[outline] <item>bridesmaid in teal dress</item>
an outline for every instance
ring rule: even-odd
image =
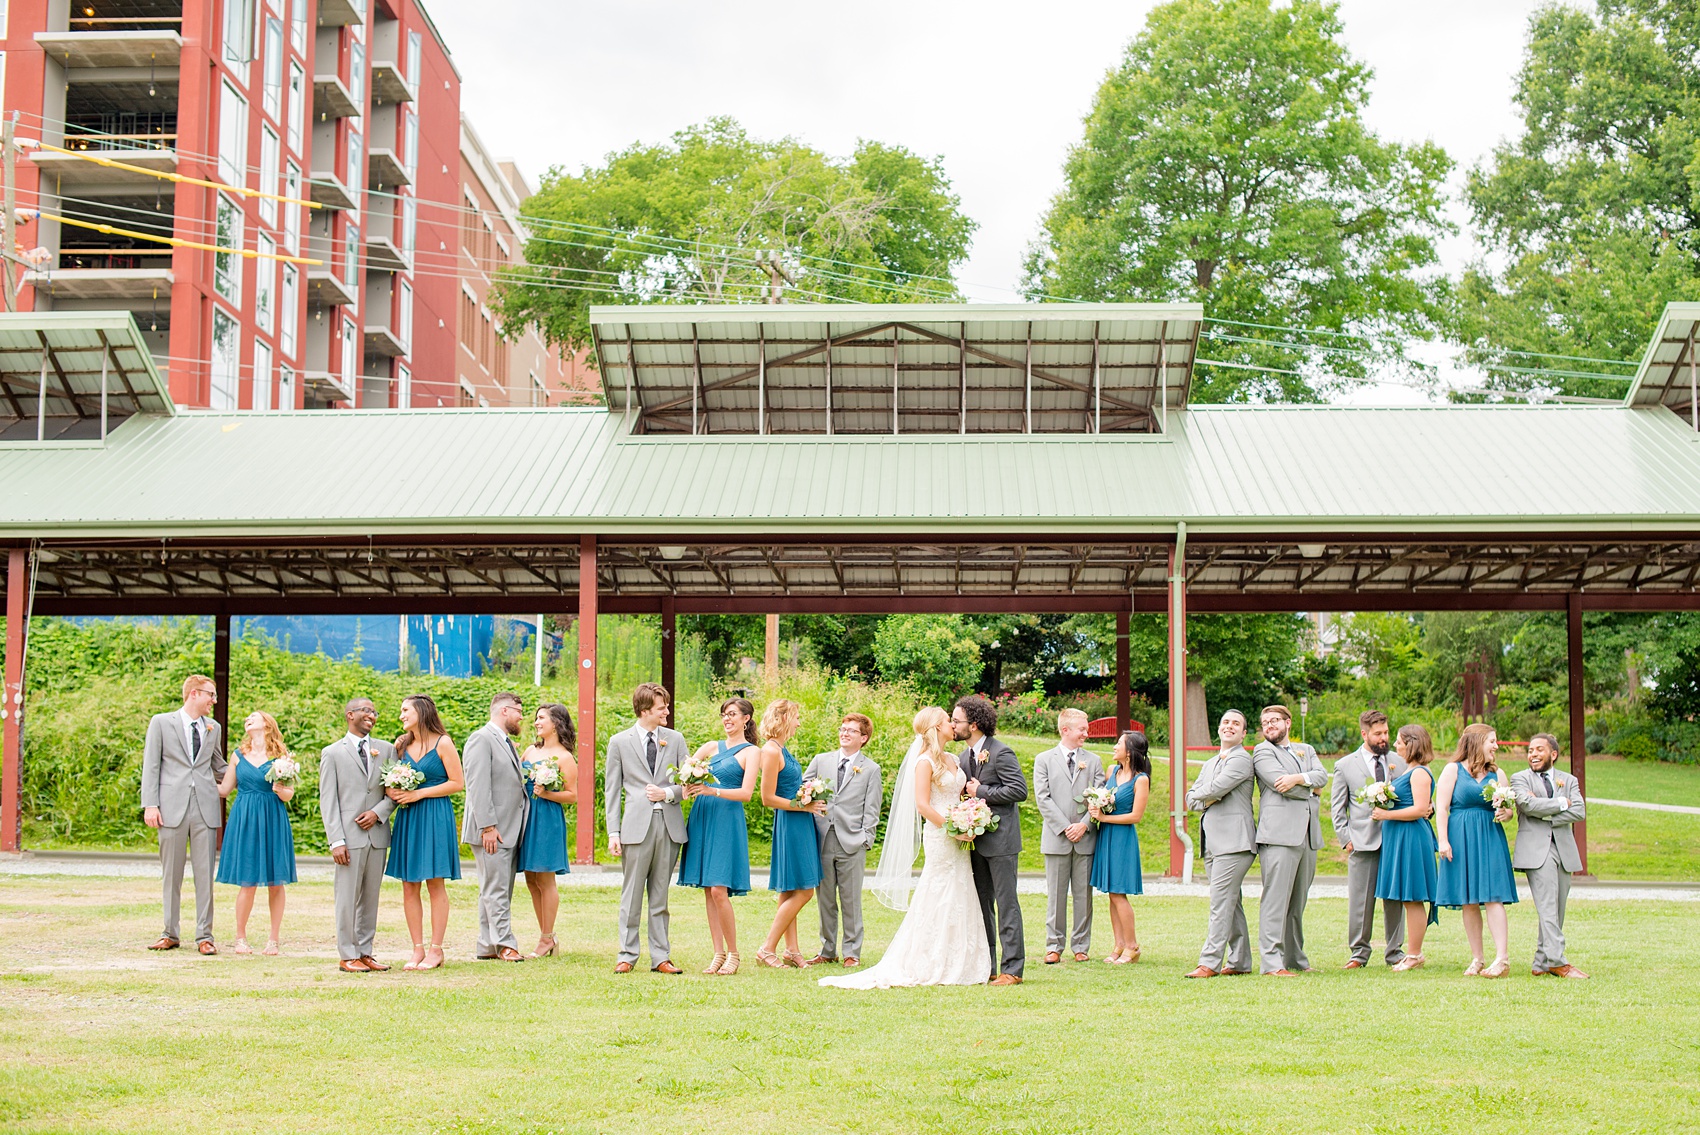
[[[1478,722],[1464,728],[1457,753],[1442,772],[1437,787],[1436,818],[1439,858],[1437,904],[1463,911],[1463,921],[1473,960],[1464,975],[1498,978],[1509,972],[1506,904],[1517,902],[1517,891],[1508,843],[1502,824],[1513,816],[1511,809],[1494,810],[1483,795],[1484,788],[1509,785],[1508,777],[1495,763],[1498,741],[1493,727]],[[1482,925],[1484,914],[1497,951],[1493,963],[1484,968]]]
[[[686,787],[686,796],[693,800],[687,823],[687,836],[680,867],[679,884],[703,888],[714,954],[704,974],[730,975],[738,972],[740,964],[731,896],[747,894],[751,886],[745,804],[752,798],[762,765],[756,743],[752,704],[743,697],[724,701],[719,710],[726,739],[701,745],[694,756],[709,760],[716,784]]]
[[[800,952],[796,921],[822,878],[817,830],[812,817],[825,813],[824,801],[802,808],[793,799],[802,784],[801,766],[785,745],[800,728],[800,706],[788,699],[778,699],[767,708],[761,721],[761,734],[765,739],[761,752],[761,803],[774,810],[769,889],[780,893],[779,907],[757,960],[774,969],[786,964],[803,969],[808,963]],[[783,960],[775,953],[782,935],[788,944]]]
[[[1412,723],[1399,729],[1394,747],[1408,770],[1392,781],[1396,805],[1393,809],[1373,808],[1372,818],[1381,822],[1381,844],[1375,893],[1377,899],[1403,903],[1406,933],[1405,956],[1391,968],[1399,972],[1422,967],[1427,962],[1421,950],[1428,925],[1437,920],[1434,903],[1437,891],[1436,840],[1428,818],[1432,810],[1434,775],[1428,767],[1434,757],[1431,738],[1424,727]]]
[[[557,703],[540,704],[534,716],[536,743],[525,751],[521,761],[533,795],[516,859],[516,871],[523,872],[540,928],[539,946],[528,957],[539,958],[558,954],[558,944],[554,930],[559,908],[559,895],[556,875],[570,873],[564,806],[577,802],[577,767],[573,752],[576,741],[576,730],[568,707]],[[561,780],[555,789],[544,789],[530,782],[531,768],[541,764],[553,764],[560,770]]]
[[[398,762],[414,767],[425,777],[422,785],[412,790],[386,789],[388,797],[398,805],[392,823],[391,845],[385,874],[402,882],[404,913],[413,946],[413,956],[403,970],[437,969],[444,964],[443,945],[450,909],[444,880],[461,878],[459,844],[452,797],[464,789],[464,776],[456,747],[447,736],[434,701],[426,695],[413,695],[403,700],[399,713],[403,731],[395,743]],[[431,937],[428,949],[423,936],[423,909],[419,890],[424,883],[431,899]]]
[[[267,886],[270,917],[270,936],[262,954],[277,956],[281,922],[285,907],[285,886],[297,880],[292,828],[285,805],[295,793],[294,783],[272,783],[265,779],[276,758],[288,756],[277,722],[270,714],[257,710],[244,721],[246,734],[217,789],[221,797],[237,796],[228,813],[216,876],[218,882],[239,886],[236,908],[237,938],[232,952],[243,955],[253,953],[245,937],[258,886]]]
[[[1094,806],[1088,809],[1090,818],[1100,827],[1093,855],[1090,883],[1096,890],[1109,896],[1109,910],[1114,939],[1114,951],[1103,960],[1114,965],[1138,962],[1141,952],[1136,933],[1135,915],[1127,896],[1143,894],[1142,869],[1136,825],[1143,817],[1148,802],[1151,767],[1148,754],[1148,741],[1144,732],[1124,731],[1115,747],[1105,785],[1116,792],[1112,812],[1104,813]]]

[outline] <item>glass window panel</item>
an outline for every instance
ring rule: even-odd
[[[362,167],[362,148],[363,140],[359,131],[350,129],[348,135],[346,156],[345,183],[351,195],[357,199],[363,186]]]
[[[256,323],[259,329],[269,333],[273,330],[275,309],[273,289],[278,261],[268,258],[276,252],[274,240],[262,233],[256,235],[255,248],[258,255],[254,260],[256,283],[255,306]]]
[[[220,195],[217,200],[215,243],[222,249],[236,250],[242,248],[242,208],[230,199]],[[241,269],[242,257],[235,251],[214,252],[215,286],[217,293],[233,303],[241,304]]]
[[[293,369],[285,365],[280,365],[278,371],[277,400],[277,408],[284,410],[291,410],[295,408],[295,375]]]
[[[298,270],[295,265],[283,264],[280,290],[281,294],[280,346],[284,356],[293,356],[295,352],[298,314]]]
[[[298,54],[305,55],[307,38],[308,22],[308,0],[292,0],[291,40],[294,49]]]
[[[235,317],[215,305],[213,317],[209,404],[214,410],[234,410],[237,404],[239,353],[239,323]]]
[[[408,47],[405,78],[415,92],[418,91],[421,78],[420,70],[422,65],[422,34],[416,31],[408,34]]]
[[[285,230],[286,246],[291,254],[299,254],[301,222],[306,206],[299,204],[285,205]],[[299,169],[291,162],[286,168],[284,195],[294,200],[301,200],[301,177]]]
[[[262,126],[262,142],[260,154],[260,177],[259,190],[274,194],[279,192],[279,160],[280,148],[277,133],[267,126]],[[275,199],[260,197],[257,205],[260,218],[273,226],[277,225],[279,204]]]
[[[272,410],[271,357],[271,347],[265,342],[257,338],[254,345],[253,394],[253,407],[258,410]]]
[[[413,322],[414,294],[410,284],[404,281],[399,286],[398,320],[397,324],[398,338],[405,348],[410,347]]]
[[[302,152],[305,118],[307,111],[307,102],[304,96],[304,71],[300,65],[292,61],[290,67],[289,97],[291,110],[288,121],[288,138],[290,149],[297,153]]]
[[[345,318],[343,322],[341,354],[341,378],[343,386],[351,392],[357,391],[360,353],[360,342],[358,328],[352,319]]]
[[[229,185],[246,186],[246,145],[247,103],[234,85],[227,81],[223,84],[220,111],[219,156],[219,175]]]
[[[349,92],[357,109],[364,106],[365,76],[365,53],[363,45],[357,41],[350,44]]]
[[[397,396],[396,405],[403,408],[410,407],[412,403],[412,393],[411,370],[407,365],[397,365]]]

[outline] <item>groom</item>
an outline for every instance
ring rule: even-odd
[[[956,740],[969,742],[959,761],[967,779],[963,795],[985,800],[999,818],[999,828],[976,838],[970,857],[986,927],[988,945],[996,966],[1001,947],[1001,972],[990,978],[991,985],[1008,986],[1022,983],[1025,957],[1022,916],[1017,893],[1017,863],[1022,844],[1017,804],[1028,797],[1028,787],[1018,759],[1010,747],[995,739],[996,712],[989,700],[974,694],[956,701],[951,720]]]
[[[522,962],[510,918],[518,852],[528,812],[530,796],[519,754],[513,742],[525,718],[519,696],[503,691],[492,698],[488,723],[468,737],[462,759],[466,790],[462,841],[473,847],[479,880],[480,926],[477,959]]]

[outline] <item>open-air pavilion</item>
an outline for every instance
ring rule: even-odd
[[[4,756],[0,844],[17,849],[24,638],[28,615],[204,615],[217,624],[216,681],[227,690],[232,614],[557,612],[580,619],[579,732],[594,737],[598,613],[659,613],[670,688],[673,622],[679,613],[1104,612],[1116,615],[1118,719],[1128,719],[1127,621],[1134,612],[1169,613],[1172,752],[1209,740],[1184,736],[1188,612],[1515,609],[1565,611],[1569,624],[1571,761],[1585,781],[1581,651],[1585,610],[1700,609],[1700,416],[1694,347],[1700,304],[1671,305],[1622,404],[1454,405],[1404,409],[1186,404],[1203,311],[1195,305],[848,305],[595,308],[592,313],[608,409],[213,412],[174,409],[133,324],[123,315],[0,315],[0,545],[7,547]],[[99,428],[87,421],[120,359],[131,398]],[[1170,871],[1178,874],[1188,852],[1180,816],[1170,820]],[[577,856],[592,858],[591,808],[578,810]],[[589,793],[595,762],[581,760],[581,793]]]

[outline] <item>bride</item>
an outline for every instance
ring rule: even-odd
[[[873,891],[883,905],[908,912],[879,964],[859,972],[820,979],[819,985],[855,989],[889,988],[894,986],[983,984],[988,979],[991,963],[985,928],[971,869],[968,844],[944,833],[945,811],[960,798],[966,777],[945,745],[954,736],[946,711],[930,706],[920,711],[912,721],[916,736],[900,769]],[[923,819],[925,860],[918,881],[911,873]]]

